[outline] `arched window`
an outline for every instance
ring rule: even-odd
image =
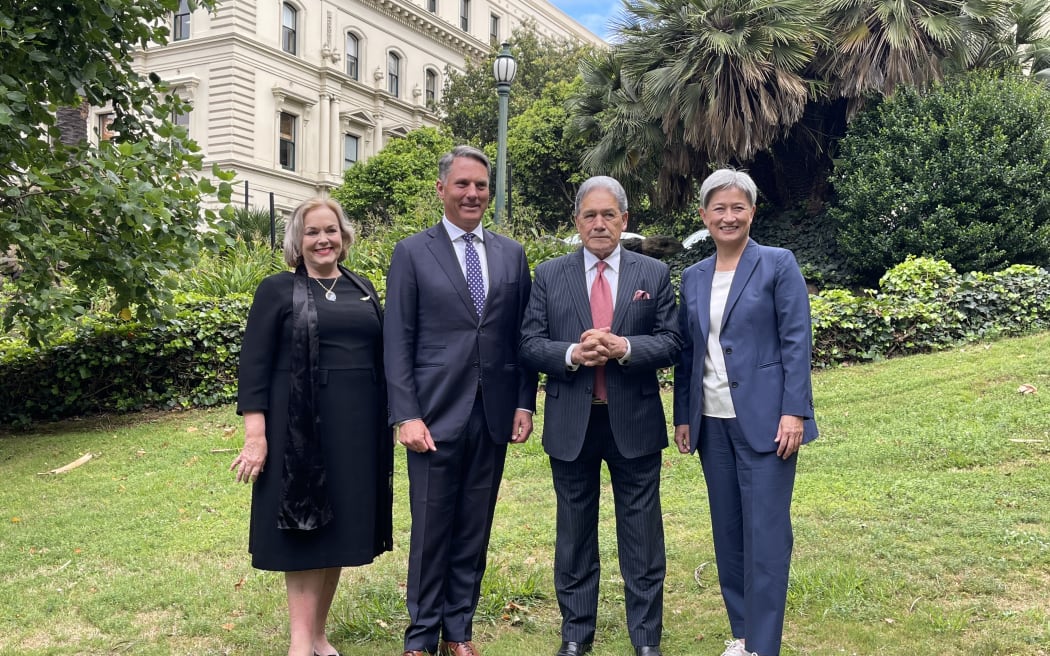
[[[358,37],[349,33],[346,36],[345,52],[346,60],[346,74],[351,78],[355,80],[359,80],[359,73],[360,63],[359,59],[360,43]]]
[[[290,54],[297,54],[297,30],[298,10],[292,5],[288,3],[282,3],[282,19],[281,46],[282,50]]]
[[[395,97],[400,97],[400,81],[401,59],[396,53],[390,52],[388,55],[388,68],[387,72],[388,88],[388,92]]]
[[[436,72],[432,69],[426,69],[425,74],[425,104],[429,109],[433,109],[436,107],[437,99],[437,81],[438,77]]]

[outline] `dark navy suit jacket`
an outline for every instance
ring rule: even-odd
[[[655,259],[623,249],[611,331],[627,338],[631,345],[630,361],[626,366],[612,360],[605,366],[610,424],[617,447],[624,457],[633,458],[657,452],[667,446],[667,429],[656,370],[675,364],[681,344],[677,329],[676,306],[667,266]],[[521,355],[528,366],[548,373],[544,417],[543,444],[547,454],[560,460],[574,461],[582,449],[591,412],[595,368],[582,366],[570,372],[565,365],[565,354],[571,344],[578,342],[583,332],[593,327],[583,254],[581,250],[537,265],[532,294],[522,329]]]
[[[724,311],[720,340],[730,384],[730,391],[739,424],[749,445],[758,453],[776,451],[778,444],[774,441],[782,414],[804,417],[803,444],[817,437],[810,377],[812,336],[808,291],[795,258],[789,250],[762,246],[750,239],[737,265]],[[687,268],[682,275],[679,315],[680,329],[685,342],[675,374],[674,397],[674,424],[690,424],[690,444],[693,451],[697,449],[703,408],[703,368],[710,329],[710,301],[716,256],[711,256]]]
[[[471,413],[479,385],[483,385],[484,411],[492,440],[507,443],[512,433],[514,412],[518,408],[534,411],[537,375],[521,366],[518,356],[518,337],[531,286],[528,264],[521,244],[485,229],[484,234],[489,284],[483,316],[478,318],[470,293],[447,231],[440,223],[399,242],[393,252],[387,280],[384,332],[384,358],[388,388],[389,418],[392,425],[408,419],[423,418],[436,444],[454,439],[462,432]]]

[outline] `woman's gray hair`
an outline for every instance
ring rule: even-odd
[[[491,176],[491,166],[489,158],[480,149],[465,145],[458,145],[439,159],[438,168],[439,180],[444,184],[450,169],[454,160],[458,158],[467,158],[472,159],[484,165],[490,178]]]
[[[593,176],[582,183],[577,192],[575,199],[573,215],[574,217],[579,215],[581,205],[587,194],[596,189],[601,189],[609,192],[615,197],[619,211],[623,213],[628,211],[628,204],[626,192],[620,183],[614,178],[607,176]]]
[[[706,208],[711,195],[715,192],[731,188],[739,189],[749,198],[751,205],[755,205],[757,201],[757,186],[753,179],[745,172],[727,168],[716,170],[703,181],[700,191],[702,206]]]
[[[302,260],[302,245],[305,217],[310,211],[319,207],[327,207],[335,213],[338,219],[342,237],[341,250],[338,261],[342,262],[346,257],[350,246],[353,242],[355,237],[354,230],[339,203],[331,198],[325,198],[315,197],[302,202],[295,209],[286,221],[283,245],[283,253],[286,264],[294,269]]]

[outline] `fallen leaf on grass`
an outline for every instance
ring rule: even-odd
[[[246,577],[242,577],[239,581],[234,584],[234,587],[235,591],[240,591],[246,581]]]
[[[1017,390],[1017,392],[1023,395],[1035,394],[1037,392],[1037,388],[1031,384],[1022,384]]]
[[[44,472],[38,472],[38,475],[52,475],[65,473],[79,467],[89,461],[94,457],[92,453],[87,453],[74,461],[61,467]]]
[[[198,428],[194,426],[191,426],[186,428],[186,432],[190,433],[197,432]]]
[[[17,517],[12,517],[11,520],[12,523],[19,523],[22,521],[21,518],[16,516]]]
[[[224,623],[221,628],[225,629],[227,631],[231,631],[235,628],[233,623]]]

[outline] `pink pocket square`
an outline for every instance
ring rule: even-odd
[[[644,290],[639,289],[635,292],[631,301],[648,300],[652,299],[650,293]]]

